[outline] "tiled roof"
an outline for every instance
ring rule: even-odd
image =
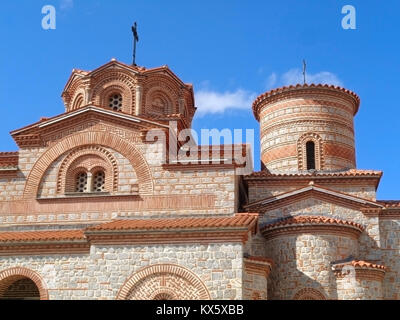
[[[352,227],[356,228],[362,231],[364,228],[362,225],[351,221],[347,221],[339,219],[322,216],[295,216],[291,217],[285,218],[276,222],[265,225],[261,228],[262,231],[278,227],[294,225],[314,224],[328,225],[326,224],[340,225]]]
[[[180,229],[199,229],[244,228],[250,228],[257,222],[258,214],[238,214],[231,217],[193,218],[161,219],[125,220],[117,220],[88,228],[87,231],[160,231]]]
[[[326,84],[298,84],[294,86],[292,85],[274,89],[262,94],[256,98],[253,104],[253,112],[258,120],[258,113],[257,108],[259,103],[263,100],[274,96],[283,93],[289,92],[293,92],[297,90],[312,89],[328,89],[342,92],[350,95],[355,101],[355,108],[356,106],[355,113],[356,113],[359,107],[360,99],[358,95],[352,91],[339,86],[330,85]]]
[[[400,200],[379,200],[376,202],[385,206],[385,207],[390,209],[391,208],[400,208]]]
[[[385,266],[376,264],[373,263],[360,260],[354,260],[349,262],[337,264],[333,265],[334,269],[337,269],[343,266],[348,265],[352,266],[356,268],[377,269],[385,270],[386,268]]]
[[[55,231],[37,231],[15,232],[0,232],[0,243],[17,242],[30,242],[43,241],[41,242],[50,241],[48,242],[57,241],[64,241],[85,240],[85,238],[83,230],[59,230]]]
[[[247,181],[255,178],[267,177],[272,178],[278,177],[276,178],[295,177],[302,177],[306,178],[311,177],[367,177],[381,177],[383,171],[350,169],[351,170],[332,172],[317,171],[311,172],[304,172],[282,173],[271,173],[267,170],[256,172],[244,177]]]
[[[0,152],[0,168],[14,168],[18,165],[19,153],[17,152]]]
[[[315,195],[320,195],[331,199],[335,199],[349,203],[356,203],[357,205],[371,207],[379,208],[383,208],[383,205],[373,201],[351,195],[327,188],[316,185],[311,181],[308,186],[286,192],[260,200],[253,202],[243,206],[246,210],[250,210],[254,212],[253,210],[263,209],[267,206],[270,206],[274,203],[282,202],[283,200],[301,196],[313,193]]]

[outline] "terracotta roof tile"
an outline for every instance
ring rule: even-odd
[[[391,208],[400,208],[400,200],[380,200],[376,202],[385,206],[385,207],[390,209]]]
[[[208,229],[231,228],[250,228],[258,221],[258,214],[237,214],[236,216],[228,217],[193,218],[160,219],[132,220],[117,220],[107,223],[102,224],[86,229],[88,231],[159,231],[164,230],[187,229]]]
[[[47,241],[51,242],[52,241],[63,241],[82,240],[86,240],[84,235],[83,230],[58,230],[56,231],[38,231],[16,232],[0,232],[0,243],[19,242],[26,242]]]
[[[247,181],[253,178],[268,177],[273,178],[277,177],[281,178],[288,177],[306,177],[304,178],[311,177],[351,177],[381,177],[383,171],[350,169],[351,170],[332,172],[317,171],[311,172],[304,172],[282,173],[271,173],[265,170],[263,171],[255,172],[249,175],[244,177]]]
[[[385,266],[376,264],[373,263],[360,260],[354,260],[349,262],[337,264],[336,263],[333,267],[334,269],[338,269],[346,265],[348,265],[352,266],[356,268],[375,269],[379,269],[384,270],[388,269]]]
[[[347,226],[353,227],[363,231],[364,227],[360,224],[353,222],[334,218],[322,216],[295,216],[293,217],[288,217],[280,220],[276,222],[265,225],[261,229],[262,231],[278,227],[285,226],[304,224],[331,224]]]
[[[18,164],[19,157],[19,153],[17,152],[0,152],[0,168],[15,168]]]
[[[326,84],[297,84],[296,86],[292,85],[274,89],[260,95],[256,98],[253,104],[253,111],[256,118],[258,121],[258,110],[257,110],[259,103],[263,100],[274,96],[283,93],[289,92],[293,92],[298,90],[311,89],[328,89],[342,92],[350,95],[354,99],[355,103],[355,113],[357,113],[360,103],[360,99],[358,95],[352,91],[339,86],[330,85]]]

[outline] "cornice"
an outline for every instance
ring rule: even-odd
[[[278,237],[295,235],[304,233],[328,235],[333,235],[350,237],[354,239],[358,239],[359,235],[364,231],[364,227],[360,224],[343,220],[319,216],[298,216],[294,217],[288,217],[277,222],[265,225],[260,227],[260,231],[267,240],[273,239]]]

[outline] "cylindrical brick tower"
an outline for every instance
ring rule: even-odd
[[[261,151],[261,159],[263,167],[272,172],[276,171],[291,172],[312,170],[333,171],[356,168],[354,130],[353,119],[359,108],[360,100],[355,93],[340,87],[325,85],[298,85],[276,89],[260,95],[253,104],[253,111],[256,118],[260,123]]]

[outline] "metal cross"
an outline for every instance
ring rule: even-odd
[[[136,66],[136,45],[139,40],[137,29],[137,24],[136,21],[132,27],[133,39],[133,66]]]

